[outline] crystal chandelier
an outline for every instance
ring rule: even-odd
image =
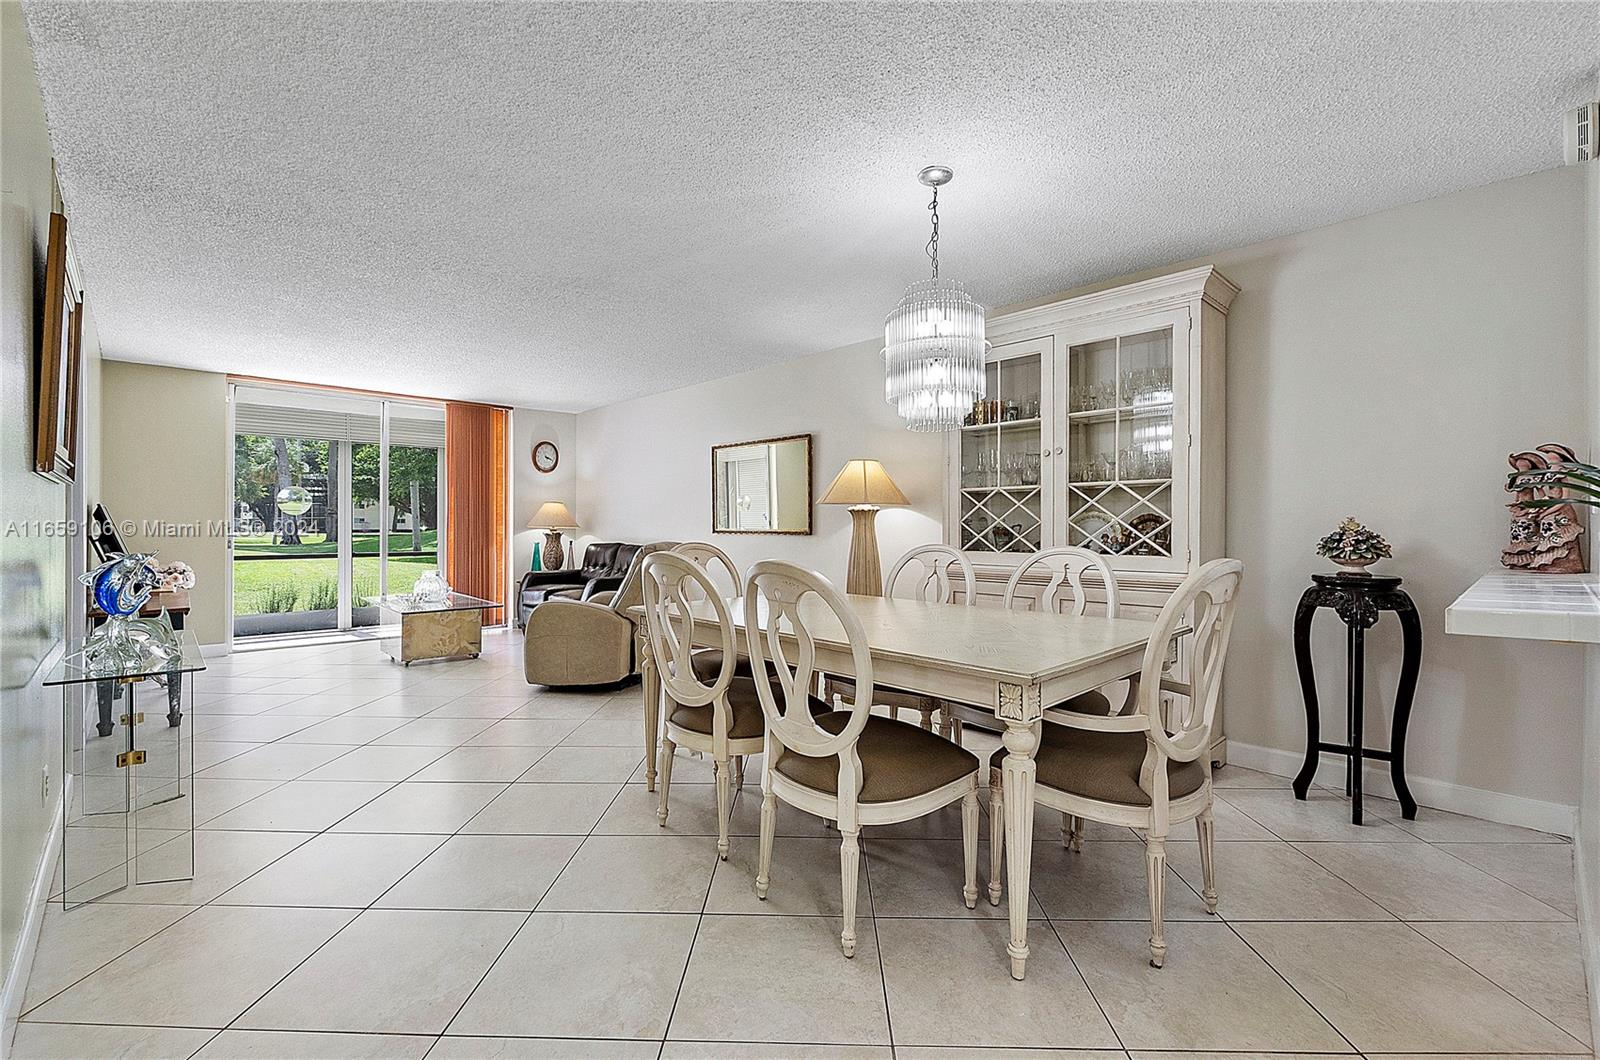
[[[985,312],[960,283],[939,277],[938,246],[939,235],[938,188],[953,179],[953,170],[943,166],[928,166],[919,173],[918,181],[934,190],[930,205],[933,232],[925,250],[932,261],[931,279],[912,283],[885,322],[886,401],[894,405],[910,431],[944,431],[959,428],[965,414],[984,393],[984,361],[990,345],[985,338]]]

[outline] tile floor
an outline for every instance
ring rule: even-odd
[[[218,660],[196,681],[196,879],[131,888],[69,912],[49,908],[14,1045],[15,1057],[961,1057],[1160,1057],[1174,1052],[1589,1055],[1592,1039],[1577,939],[1571,846],[1557,837],[1428,810],[1404,823],[1394,805],[1372,799],[1368,826],[1352,828],[1343,797],[1328,790],[1296,803],[1283,779],[1230,767],[1217,773],[1220,918],[1204,915],[1195,842],[1172,843],[1167,968],[1147,967],[1142,849],[1133,831],[1095,826],[1081,854],[1066,853],[1042,811],[1036,847],[1029,980],[1008,978],[1002,910],[961,904],[959,814],[866,832],[856,959],[838,952],[837,838],[805,814],[781,812],[770,902],[752,895],[759,799],[755,780],[735,801],[732,858],[716,862],[713,787],[706,762],[684,757],[675,768],[670,824],[661,829],[642,780],[638,688],[577,694],[523,684],[518,634],[490,635],[481,660],[398,669],[371,642],[245,653]]]

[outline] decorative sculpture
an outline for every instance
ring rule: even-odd
[[[115,553],[99,566],[81,575],[78,580],[89,587],[95,605],[109,617],[86,637],[83,648],[72,657],[82,659],[86,671],[96,674],[115,674],[147,667],[152,663],[168,661],[181,656],[182,642],[164,609],[159,616],[147,619],[136,617],[161,579],[153,563],[154,554]]]
[[[1509,475],[1506,488],[1515,498],[1506,506],[1510,513],[1510,543],[1502,553],[1502,563],[1510,569],[1542,573],[1582,573],[1587,570],[1578,538],[1584,533],[1574,503],[1594,503],[1584,495],[1595,492],[1584,485],[1593,469],[1579,462],[1571,447],[1550,443],[1531,451],[1510,454],[1508,461],[1513,470]]]
[[[1391,558],[1392,548],[1379,534],[1357,521],[1352,515],[1342,521],[1337,528],[1319,541],[1316,551],[1320,555],[1330,559],[1350,574],[1366,574],[1365,568],[1381,558]]]
[[[419,576],[413,588],[413,596],[418,602],[433,603],[441,603],[447,599],[451,591],[450,587],[439,570],[429,570]]]

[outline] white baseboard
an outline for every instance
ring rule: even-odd
[[[1419,805],[1568,837],[1575,835],[1577,807],[1527,798],[1407,774],[1408,784]],[[1229,761],[1233,764],[1280,776],[1293,777],[1298,773],[1303,761],[1303,753],[1248,744],[1235,740],[1229,740]],[[1395,794],[1386,763],[1367,762],[1363,772],[1363,791],[1372,795],[1392,799]],[[1314,783],[1343,790],[1346,759],[1333,753],[1323,752]]]
[[[0,994],[0,1060],[9,1056],[35,954],[64,831],[64,811],[71,797],[71,779],[69,776],[58,798],[51,825],[29,897],[24,920]]]
[[[1593,878],[1585,869],[1591,861],[1581,834],[1574,852],[1580,944],[1587,978],[1592,1039],[1600,1043],[1600,1012],[1600,879]]]
[[[217,657],[231,655],[231,645],[225,641],[221,643],[207,644],[199,645],[203,657]]]

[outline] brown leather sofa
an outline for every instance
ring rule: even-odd
[[[626,612],[642,602],[641,567],[643,558],[653,552],[674,548],[677,542],[658,542],[641,546],[626,546],[635,550],[617,589],[592,591],[585,600],[556,594],[543,600],[528,616],[525,627],[524,672],[528,683],[557,686],[594,685],[621,682],[636,673],[635,624]]]
[[[587,600],[599,592],[619,589],[640,545],[619,542],[598,542],[587,545],[581,565],[573,569],[530,571],[524,574],[519,588],[517,623],[519,627],[525,627],[529,614],[546,599],[563,598]]]

